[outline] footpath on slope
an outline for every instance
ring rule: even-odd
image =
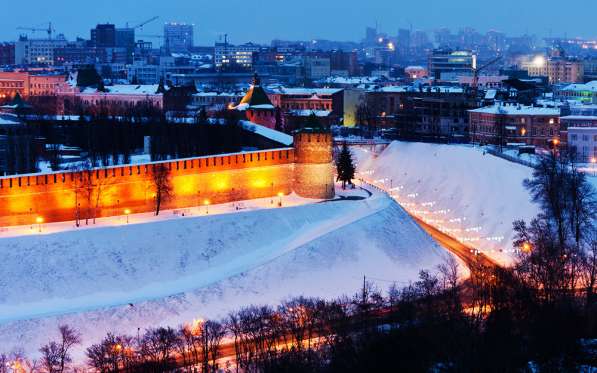
[[[448,234],[443,232],[436,227],[426,222],[403,206],[399,202],[396,198],[392,197],[391,193],[387,190],[386,190],[384,185],[377,185],[371,181],[362,181],[365,183],[385,193],[398,204],[412,217],[415,222],[443,247],[464,261],[469,268],[478,265],[482,265],[486,267],[501,267],[497,262],[478,250],[459,241],[455,238]]]

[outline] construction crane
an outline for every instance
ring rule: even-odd
[[[159,35],[153,34],[155,35],[147,34],[143,34],[141,35],[136,35],[139,37],[152,38],[157,39],[155,38],[163,39],[166,37],[163,35]]]
[[[155,16],[151,18],[132,27],[132,29],[142,29],[143,27],[144,26],[160,18],[158,17],[160,16]],[[129,28],[128,26],[128,22],[127,21],[126,27]]]
[[[501,57],[503,56],[497,56],[497,57],[488,62],[480,67],[474,67],[473,70],[473,78],[471,84],[472,91],[473,95],[473,97],[477,97],[479,78],[479,73],[490,66],[496,63],[503,58]]]
[[[43,31],[47,33],[48,35],[48,39],[52,40],[52,34],[55,30],[53,29],[51,21],[50,23],[49,21],[48,28],[30,27],[17,27],[17,30],[23,30],[35,32],[39,31]]]

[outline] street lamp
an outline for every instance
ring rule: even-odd
[[[592,165],[593,173],[594,176],[597,176],[597,167],[596,169],[597,163],[597,156],[593,156],[590,161]]]
[[[124,210],[124,214],[126,215],[126,223],[129,224],[129,215],[131,214],[131,210],[127,208],[127,209]]]
[[[522,251],[525,253],[530,253],[532,250],[532,245],[528,242],[524,242],[522,246]]]
[[[206,215],[209,214],[209,207],[210,201],[207,199],[205,199],[204,202],[204,204],[206,208]]]
[[[36,218],[36,222],[38,225],[38,230],[41,234],[42,230],[41,226],[44,221],[43,217],[39,216]]]
[[[278,206],[281,207],[282,207],[282,198],[284,195],[284,193],[283,192],[279,192],[278,195],[279,199]]]

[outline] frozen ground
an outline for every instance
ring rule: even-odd
[[[43,226],[41,235],[28,227],[20,227],[21,232],[4,232],[0,242],[0,254],[4,259],[0,265],[0,351],[7,352],[22,348],[29,356],[35,356],[39,347],[55,335],[56,326],[65,322],[79,329],[84,336],[83,347],[95,343],[109,331],[136,335],[137,330],[159,325],[175,326],[198,317],[217,318],[244,305],[259,303],[275,304],[288,297],[299,295],[333,297],[357,292],[364,274],[382,289],[394,283],[403,284],[415,279],[421,269],[433,269],[444,260],[447,254],[409,218],[401,208],[383,194],[375,193],[371,198],[320,203],[285,196],[284,206],[295,200],[295,207],[255,210],[246,205],[245,212],[230,214],[237,209],[231,205],[210,206],[209,216],[203,208],[187,210],[184,217],[166,212],[160,221],[149,222],[149,217],[144,215],[131,216],[130,225],[121,219],[102,221],[99,227],[75,230],[67,223]],[[83,360],[83,349],[76,350],[77,361]],[[263,205],[271,204],[270,199],[254,202]],[[357,195],[366,196],[361,190]]]
[[[486,154],[481,149],[468,146],[394,142],[378,158],[363,150],[355,149],[354,153],[359,165],[360,176],[391,191],[393,196],[408,210],[435,226],[484,252],[502,264],[510,264],[513,256],[512,241],[513,237],[512,222],[519,219],[529,220],[538,214],[538,208],[530,200],[529,192],[522,185],[524,179],[531,177],[532,169],[528,167]]]

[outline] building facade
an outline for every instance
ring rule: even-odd
[[[49,65],[51,66],[56,64],[55,55],[55,50],[59,48],[63,48],[67,46],[67,42],[64,38],[56,39],[29,39],[25,37],[21,37],[15,44],[15,64],[20,65]]]
[[[334,88],[286,88],[282,87],[269,92],[268,95],[273,105],[285,111],[295,110],[318,111],[327,111],[337,117],[342,117],[344,109],[344,89]]]
[[[547,63],[547,73],[550,84],[567,83],[582,83],[584,78],[584,66],[581,61],[565,59],[566,58],[550,58]]]
[[[497,104],[492,106],[469,110],[469,116],[471,141],[475,143],[500,145],[504,146],[508,144],[526,144],[547,147],[550,141],[560,138],[560,109],[556,108],[537,107],[517,105],[507,105]]]
[[[586,163],[596,163],[597,155],[597,118],[593,116],[593,122],[591,126],[582,126],[567,127],[568,150],[574,155],[576,161]]]
[[[178,23],[166,23],[164,26],[164,46],[167,52],[172,53],[181,53],[188,52],[194,47],[194,27],[192,24]]]
[[[14,65],[15,63],[15,44],[13,43],[0,43],[0,66]]]
[[[32,96],[55,96],[62,90],[66,84],[66,75],[41,73],[37,74],[28,72],[0,72],[0,99],[13,98],[17,93],[24,98]]]
[[[253,65],[253,53],[260,51],[261,47],[252,43],[248,43],[240,45],[233,45],[226,42],[222,43],[216,43],[214,51],[214,64],[217,69],[236,68],[247,69],[251,69]]]
[[[476,56],[471,51],[444,49],[436,49],[429,55],[428,70],[431,77],[437,80],[456,80],[461,76],[472,76],[473,70],[476,66]]]
[[[575,101],[582,104],[597,104],[597,80],[583,84],[579,83],[566,85],[564,87],[555,90],[555,97],[562,100]]]

